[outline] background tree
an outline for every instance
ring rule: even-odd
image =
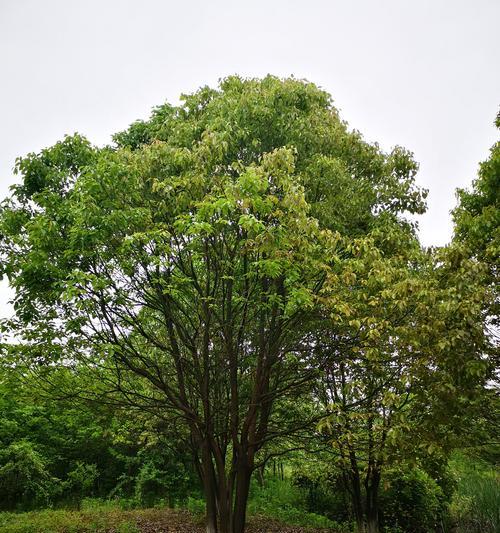
[[[500,250],[500,142],[495,142],[490,151],[490,157],[480,164],[478,176],[473,183],[471,190],[461,189],[457,191],[458,205],[453,212],[454,224],[454,241],[464,245],[470,255],[488,265],[489,281],[494,292],[494,297],[490,311],[494,326],[491,332],[493,336],[498,335],[498,328],[500,297],[497,290],[500,285],[499,272]],[[495,121],[496,126],[500,129],[500,112]]]
[[[475,411],[471,428],[473,438],[471,443],[476,447],[476,451],[491,463],[497,465],[500,460],[500,443],[498,437],[500,433],[500,399],[499,394],[500,332],[500,277],[499,272],[500,250],[500,142],[497,141],[491,148],[489,158],[479,165],[478,177],[473,183],[471,189],[461,189],[457,190],[458,204],[453,212],[454,226],[453,242],[462,247],[470,257],[486,266],[484,283],[489,287],[491,296],[485,309],[484,327],[490,342],[488,352],[490,364],[489,368],[490,378]],[[496,117],[495,126],[500,129],[500,112]]]
[[[91,391],[92,383],[85,376],[84,368],[76,372],[66,368],[52,368],[41,377],[29,372],[20,364],[21,358],[19,352],[10,361],[4,351],[0,368],[0,472],[1,510],[15,509],[24,510],[56,504],[79,507],[83,497],[120,498],[151,504],[151,489],[154,485],[155,502],[162,497],[173,505],[185,501],[188,493],[197,495],[199,487],[182,434],[174,433],[164,422],[146,413],[124,408],[123,403],[95,401],[101,390]],[[83,387],[90,402],[83,399],[79,391]]]

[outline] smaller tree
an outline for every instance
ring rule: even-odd
[[[500,426],[500,399],[498,394],[500,358],[500,197],[500,140],[491,147],[489,158],[480,164],[477,179],[474,180],[470,189],[457,189],[458,204],[453,212],[454,226],[453,241],[464,249],[465,253],[474,260],[482,262],[485,267],[484,283],[488,286],[490,298],[486,301],[484,327],[489,341],[488,352],[490,363],[490,376],[477,407],[469,432],[473,438],[471,440],[481,446],[485,456],[494,461],[500,459],[500,447],[498,441]],[[500,111],[496,118],[495,125],[500,130]]]
[[[325,301],[330,317],[317,341],[329,362],[317,394],[328,413],[320,427],[328,434],[337,453],[344,484],[350,495],[358,532],[378,533],[379,490],[383,472],[389,466],[420,457],[451,445],[453,435],[464,426],[464,410],[485,378],[488,363],[482,360],[483,337],[481,312],[484,301],[484,288],[481,284],[481,267],[476,262],[467,260],[454,247],[437,252],[435,257],[423,253],[415,240],[405,240],[401,229],[386,227],[384,232],[374,234],[374,240],[359,240],[350,250],[351,258],[343,262],[343,268],[330,281],[331,293]]]

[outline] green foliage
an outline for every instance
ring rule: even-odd
[[[0,499],[3,508],[41,505],[47,505],[53,495],[60,491],[59,480],[50,476],[45,458],[37,451],[35,446],[30,441],[18,441],[11,444],[4,449],[0,450]]]
[[[329,519],[325,516],[309,511],[307,507],[307,492],[293,485],[287,480],[281,480],[273,478],[267,478],[263,486],[253,483],[249,501],[248,510],[250,515],[262,515],[268,517],[277,519],[288,524],[294,524],[300,526],[331,528],[335,527],[337,531],[343,531],[339,524]]]
[[[498,265],[500,260],[500,144],[498,140],[490,149],[490,157],[480,165],[477,179],[473,183],[470,190],[460,189],[457,192],[459,202],[453,213],[454,223],[454,240],[461,243],[466,247],[471,256],[481,261],[487,265],[488,271],[487,281],[490,285],[492,293],[489,310],[491,320],[498,325],[500,321],[500,299],[499,290],[500,282]],[[496,125],[500,130],[500,112],[496,119]]]
[[[247,80],[234,76],[184,97],[178,107],[167,104],[154,109],[151,117],[114,136],[113,146],[94,147],[78,133],[15,163],[20,182],[2,204],[0,214],[0,276],[6,276],[15,290],[15,316],[1,325],[22,344],[3,346],[6,364],[0,382],[0,473],[6,507],[29,506],[94,496],[121,497],[126,506],[187,503],[191,509],[199,507],[195,470],[201,473],[208,508],[228,519],[235,486],[244,505],[251,472],[258,462],[316,438],[316,451],[328,443],[331,476],[306,476],[296,485],[269,479],[263,487],[252,486],[250,509],[298,524],[333,525],[323,514],[343,518],[341,488],[361,495],[351,506],[361,529],[363,505],[375,525],[380,481],[387,482],[384,518],[387,527],[407,527],[412,531],[436,529],[449,489],[440,477],[447,451],[458,444],[468,420],[462,413],[482,413],[482,433],[488,422],[481,393],[494,368],[495,350],[485,339],[485,311],[494,317],[498,250],[498,144],[482,166],[472,192],[459,192],[455,243],[440,250],[422,250],[407,214],[424,213],[426,192],[415,184],[417,165],[409,151],[397,146],[388,154],[346,127],[327,93],[307,81],[271,77]],[[417,469],[394,472],[409,461],[428,463],[433,476]]]
[[[202,517],[205,512],[205,500],[201,498],[195,498],[190,496],[187,500],[186,507],[194,516]]]
[[[124,411],[116,412],[98,404],[51,399],[50,393],[57,394],[57,389],[44,391],[40,387],[43,383],[23,377],[23,369],[0,369],[0,404],[2,414],[0,418],[0,499],[2,507],[24,509],[51,504],[78,506],[81,499],[92,495],[102,497],[119,495],[123,499],[134,497],[137,490],[138,500],[135,505],[146,502],[148,476],[153,472],[159,473],[157,491],[154,501],[166,496],[170,504],[184,500],[190,491],[196,492],[197,483],[194,472],[189,468],[187,451],[171,450],[176,441],[171,435],[167,439],[155,422],[150,422],[146,428],[142,419]],[[58,384],[60,376],[54,372],[50,378]]]
[[[490,361],[486,358],[483,310],[485,296],[481,266],[456,247],[441,250],[435,254],[421,252],[410,237],[388,252],[375,240],[357,239],[350,249],[352,256],[342,262],[345,269],[326,283],[325,318],[318,335],[318,343],[328,357],[326,372],[318,381],[318,398],[327,416],[318,425],[325,439],[330,437],[335,463],[342,472],[342,482],[351,495],[353,513],[361,532],[364,521],[377,521],[377,494],[386,469],[417,459],[431,462],[442,458],[462,437],[469,422],[468,417],[482,393],[487,379]],[[433,518],[435,513],[430,502],[426,500],[423,504]]]
[[[458,189],[459,204],[454,212],[455,228],[455,238],[468,243],[475,254],[479,257],[485,259],[493,264],[499,259],[500,247],[500,142],[496,142],[490,150],[490,157],[480,165],[478,178],[474,182],[471,190]],[[498,128],[500,128],[500,112],[496,122]]]
[[[499,359],[498,330],[500,323],[499,263],[500,257],[500,142],[496,142],[491,148],[489,158],[480,164],[478,176],[469,190],[461,189],[457,191],[458,205],[453,212],[455,226],[454,238],[473,259],[484,264],[484,283],[489,289],[489,298],[484,301],[483,305],[485,316],[484,326],[491,344],[485,352],[489,357],[485,366],[491,381],[498,383],[498,363]],[[465,456],[455,456],[452,462],[457,474],[458,488],[452,503],[452,512],[457,522],[459,531],[492,531],[500,529],[498,477],[489,472],[482,460],[472,461]],[[499,450],[498,443],[498,430],[500,416],[498,394],[493,388],[487,387],[476,405],[470,430],[473,443],[482,445],[480,455],[498,465]],[[495,125],[500,129],[500,112],[496,118]]]
[[[25,370],[20,364],[15,367],[0,369],[0,404],[2,411],[0,422],[0,442],[4,449],[25,441],[31,441],[36,452],[43,462],[42,470],[52,477],[61,481],[58,491],[51,491],[49,501],[74,494],[81,496],[91,492],[93,483],[100,470],[106,470],[106,475],[102,479],[102,490],[110,490],[113,482],[108,478],[114,475],[113,470],[120,470],[123,466],[116,463],[109,454],[112,443],[111,433],[108,428],[112,425],[113,415],[104,408],[89,409],[88,405],[75,403],[70,401],[52,401],[42,387],[42,383],[27,377]]]
[[[68,472],[66,481],[64,485],[65,492],[66,491],[78,494],[80,498],[87,494],[91,493],[96,480],[99,476],[99,473],[96,465],[94,464],[89,465],[80,461],[77,461],[74,469]]]
[[[381,494],[381,526],[388,528],[398,528],[406,533],[441,532],[446,520],[446,503],[444,494],[440,486],[430,476],[420,469],[412,468],[413,469],[400,470],[388,472],[384,478]]]
[[[488,463],[480,459],[468,456],[462,453],[455,453],[451,462],[451,467],[456,479],[457,489],[453,496],[450,508],[451,517],[458,533],[492,533],[500,530],[500,477],[497,466]]]
[[[340,471],[334,468],[330,456],[323,452],[322,456],[316,452],[316,461],[310,462],[306,456],[298,464],[294,464],[292,480],[293,485],[300,488],[305,496],[308,511],[325,516],[334,521],[341,523],[348,523],[351,517],[351,513],[349,495],[342,483],[340,479]]]
[[[193,481],[192,476],[183,464],[178,459],[171,455],[161,454],[156,449],[154,453],[140,453],[139,457],[146,457],[141,465],[135,478],[135,491],[134,496],[139,503],[144,506],[151,506],[160,499],[166,499],[171,507],[184,501],[187,494],[195,492],[196,484],[193,488]]]

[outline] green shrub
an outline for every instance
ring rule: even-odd
[[[167,490],[168,480],[165,475],[165,472],[159,469],[151,460],[142,465],[136,478],[135,487],[135,497],[137,501],[146,506],[152,506],[157,498],[165,495]]]
[[[194,515],[197,516],[203,516],[205,513],[205,501],[201,498],[188,497],[186,505],[187,509]]]
[[[134,494],[135,482],[135,478],[128,474],[122,473],[117,479],[116,485],[112,489],[107,495],[109,499],[120,499],[129,497],[132,494]]]
[[[79,504],[85,496],[90,496],[93,492],[94,486],[99,474],[96,464],[87,464],[78,460],[75,466],[67,475],[67,479],[61,484],[66,495],[70,495],[70,499],[75,500]]]
[[[188,494],[192,493],[192,487],[197,484],[193,479],[193,472],[189,470],[179,457],[172,453],[165,453],[165,451],[155,447],[143,449],[138,455],[137,459],[139,466],[134,482],[134,498],[141,506],[154,506],[161,498],[171,507],[186,501]]]
[[[344,490],[338,476],[324,472],[297,472],[294,473],[293,484],[301,489],[306,494],[307,509],[309,512],[323,515],[336,522],[345,522],[349,521],[350,502],[349,496]]]
[[[252,482],[251,492],[248,507],[248,515],[262,515],[271,518],[293,525],[315,527],[339,527],[337,523],[322,515],[308,511],[307,506],[307,492],[296,485],[291,484],[289,480],[281,480],[274,478],[268,478],[262,486]]]
[[[49,474],[47,461],[37,450],[31,442],[25,440],[11,443],[6,449],[0,451],[0,505],[4,508],[27,508],[39,505],[48,506],[53,496],[60,493],[61,489],[60,481]]]
[[[380,523],[388,531],[403,531],[407,533],[429,533],[435,531],[442,531],[447,509],[445,496],[439,484],[422,470],[417,468],[406,470],[397,470],[388,472],[384,478],[383,485],[380,496]]]

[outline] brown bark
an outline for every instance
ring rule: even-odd
[[[206,514],[206,529],[207,533],[218,533],[217,522],[218,524],[217,515],[217,509],[215,493],[215,489],[212,485],[208,479],[203,479],[203,485],[205,498]]]
[[[365,484],[366,488],[366,511],[367,533],[379,533],[379,523],[378,516],[379,512],[378,505],[378,493],[380,481],[380,472],[375,469],[373,470],[369,470]]]
[[[206,518],[206,527],[207,533],[218,533],[218,516],[217,493],[217,486],[216,479],[209,447],[207,442],[201,442],[201,463],[198,469],[198,473],[201,479],[205,498]]]
[[[353,508],[353,512],[356,524],[357,533],[365,533],[365,525],[363,504],[361,486],[359,472],[353,470],[350,475],[351,489],[351,499]]]
[[[233,531],[230,533],[243,533],[245,528],[247,503],[249,492],[251,476],[251,469],[248,464],[242,461],[243,464],[239,465],[236,476],[236,484],[235,499],[233,511]]]

